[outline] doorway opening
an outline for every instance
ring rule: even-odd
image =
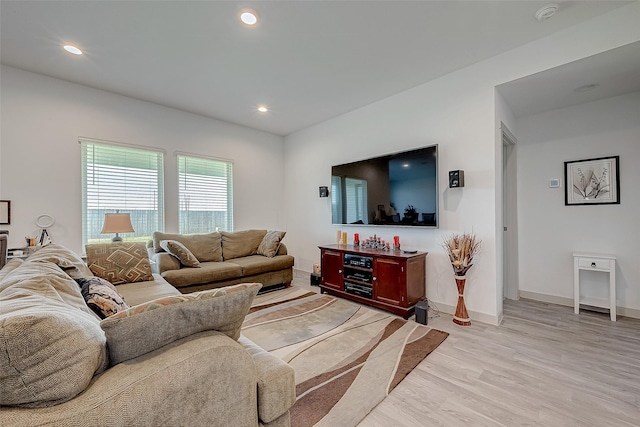
[[[517,141],[514,135],[509,130],[504,123],[501,122],[502,148],[502,178],[503,190],[502,205],[503,231],[502,236],[503,260],[503,298],[518,300],[519,296],[518,271],[518,237],[517,214],[517,163],[516,159]]]

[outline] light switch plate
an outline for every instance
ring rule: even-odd
[[[548,184],[549,188],[559,188],[560,186],[560,179],[549,179]]]

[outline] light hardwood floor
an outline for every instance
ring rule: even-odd
[[[421,363],[360,423],[359,427],[474,426],[640,426],[640,320],[622,317],[612,323],[607,314],[582,311],[580,315],[574,315],[573,308],[525,300],[518,301],[504,300],[504,320],[500,326],[492,326],[472,321],[472,326],[464,327],[453,324],[451,315],[442,314],[437,318],[430,318],[428,326],[451,333],[449,337]],[[318,287],[310,287],[308,273],[295,271],[294,284],[317,291]]]

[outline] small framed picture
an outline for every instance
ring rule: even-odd
[[[565,168],[565,205],[586,205],[609,204],[620,204],[619,156],[599,158],[564,162]]]
[[[5,225],[9,225],[10,223],[11,216],[10,201],[8,200],[0,200],[0,224]]]

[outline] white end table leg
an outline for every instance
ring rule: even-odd
[[[579,314],[579,299],[580,295],[579,282],[579,269],[578,267],[579,263],[578,258],[574,257],[574,312],[575,314]]]
[[[610,269],[609,273],[610,281],[610,311],[611,321],[616,321],[616,291],[615,270],[616,264],[615,260],[610,260]]]

